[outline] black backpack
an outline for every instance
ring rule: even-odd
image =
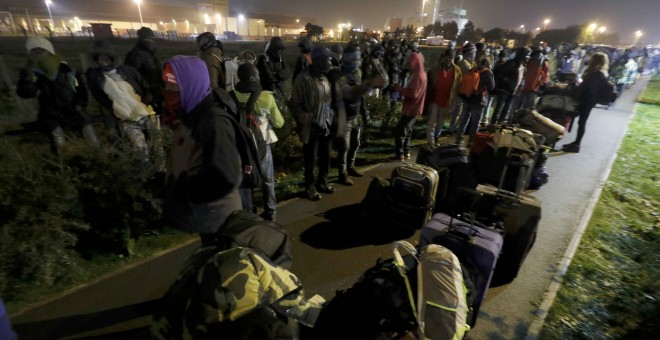
[[[265,155],[266,145],[265,141],[256,121],[253,115],[247,113],[245,107],[253,107],[255,101],[259,93],[252,94],[247,104],[239,103],[233,92],[229,95],[224,89],[214,89],[213,91],[215,96],[224,107],[226,112],[226,116],[231,121],[235,131],[236,144],[240,155],[243,171],[243,181],[240,187],[253,189],[260,187],[263,182],[263,175],[261,171],[261,161]]]

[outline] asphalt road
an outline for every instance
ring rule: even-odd
[[[537,240],[516,280],[510,284],[489,290],[476,326],[469,334],[470,339],[519,339],[524,338],[548,286],[591,196],[602,183],[602,175],[606,171],[624,133],[630,116],[634,109],[634,100],[644,84],[639,83],[631,89],[627,90],[614,106],[608,110],[597,108],[592,111],[580,154],[553,153],[547,164],[550,182],[533,194],[542,201],[542,215]],[[336,185],[337,191],[317,202],[297,198],[284,203],[278,210],[278,222],[286,226],[293,240],[294,264],[292,271],[301,279],[307,296],[319,294],[328,300],[333,297],[336,290],[350,287],[364,270],[372,266],[379,257],[391,257],[390,242],[400,239],[418,240],[418,232],[378,230],[378,225],[368,229],[357,227],[351,222],[355,220],[355,205],[363,198],[372,175],[388,178],[397,161],[374,166],[351,187]],[[140,338],[150,320],[150,314],[176,276],[187,256],[199,245],[195,242],[150,260],[144,261],[116,273],[111,274],[12,316],[11,320],[21,339],[79,338],[84,337],[123,339]],[[563,141],[573,141],[576,128]]]

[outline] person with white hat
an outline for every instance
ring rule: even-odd
[[[33,36],[28,38],[26,45],[28,56],[26,66],[21,70],[17,86],[17,94],[22,98],[31,98],[38,97],[39,107],[38,122],[41,129],[48,134],[52,151],[57,154],[66,143],[66,137],[64,129],[73,129],[81,132],[84,138],[93,146],[98,146],[99,142],[94,129],[89,120],[82,111],[86,108],[88,101],[88,93],[81,76],[56,53],[51,42],[42,37]]]

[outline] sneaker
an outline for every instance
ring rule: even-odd
[[[392,161],[405,161],[405,156],[401,155],[396,155],[389,158]]]
[[[349,168],[347,172],[348,174],[349,175],[353,177],[362,177],[365,175],[362,173],[357,171],[355,168],[351,167],[352,168]]]
[[[326,184],[319,184],[315,186],[318,191],[319,192],[327,194],[331,194],[335,192],[335,188],[330,186]]]
[[[410,153],[406,153],[405,156],[405,160],[409,160],[411,159],[411,155]]]
[[[349,178],[347,173],[340,173],[338,177],[338,183],[348,186],[350,186],[354,184],[354,182]]]
[[[316,201],[320,200],[322,196],[319,194],[314,186],[309,186],[305,191],[305,193],[308,199],[312,201]]]

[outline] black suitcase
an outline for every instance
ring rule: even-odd
[[[410,163],[406,163],[395,168],[392,173],[390,180],[390,187],[387,194],[389,202],[389,206],[382,212],[389,217],[390,222],[402,227],[415,229],[419,229],[429,220],[435,206],[435,200],[438,188],[438,172],[432,167],[420,164]]]
[[[495,228],[491,228],[476,222],[469,222],[441,213],[436,213],[426,225],[421,229],[420,240],[420,248],[427,244],[438,244],[450,249],[458,258],[462,265],[466,267],[470,274],[474,289],[472,301],[472,318],[467,322],[472,328],[475,324],[480,306],[491,283],[491,279],[503,246],[502,231]]]
[[[511,282],[516,278],[521,267],[534,244],[537,234],[539,222],[541,218],[541,202],[534,197],[525,194],[519,195],[488,185],[480,185],[471,193],[467,191],[463,201],[463,210],[473,212],[477,220],[487,225],[492,223],[503,222],[505,234],[504,239],[504,245],[491,282],[492,287],[500,286]]]

